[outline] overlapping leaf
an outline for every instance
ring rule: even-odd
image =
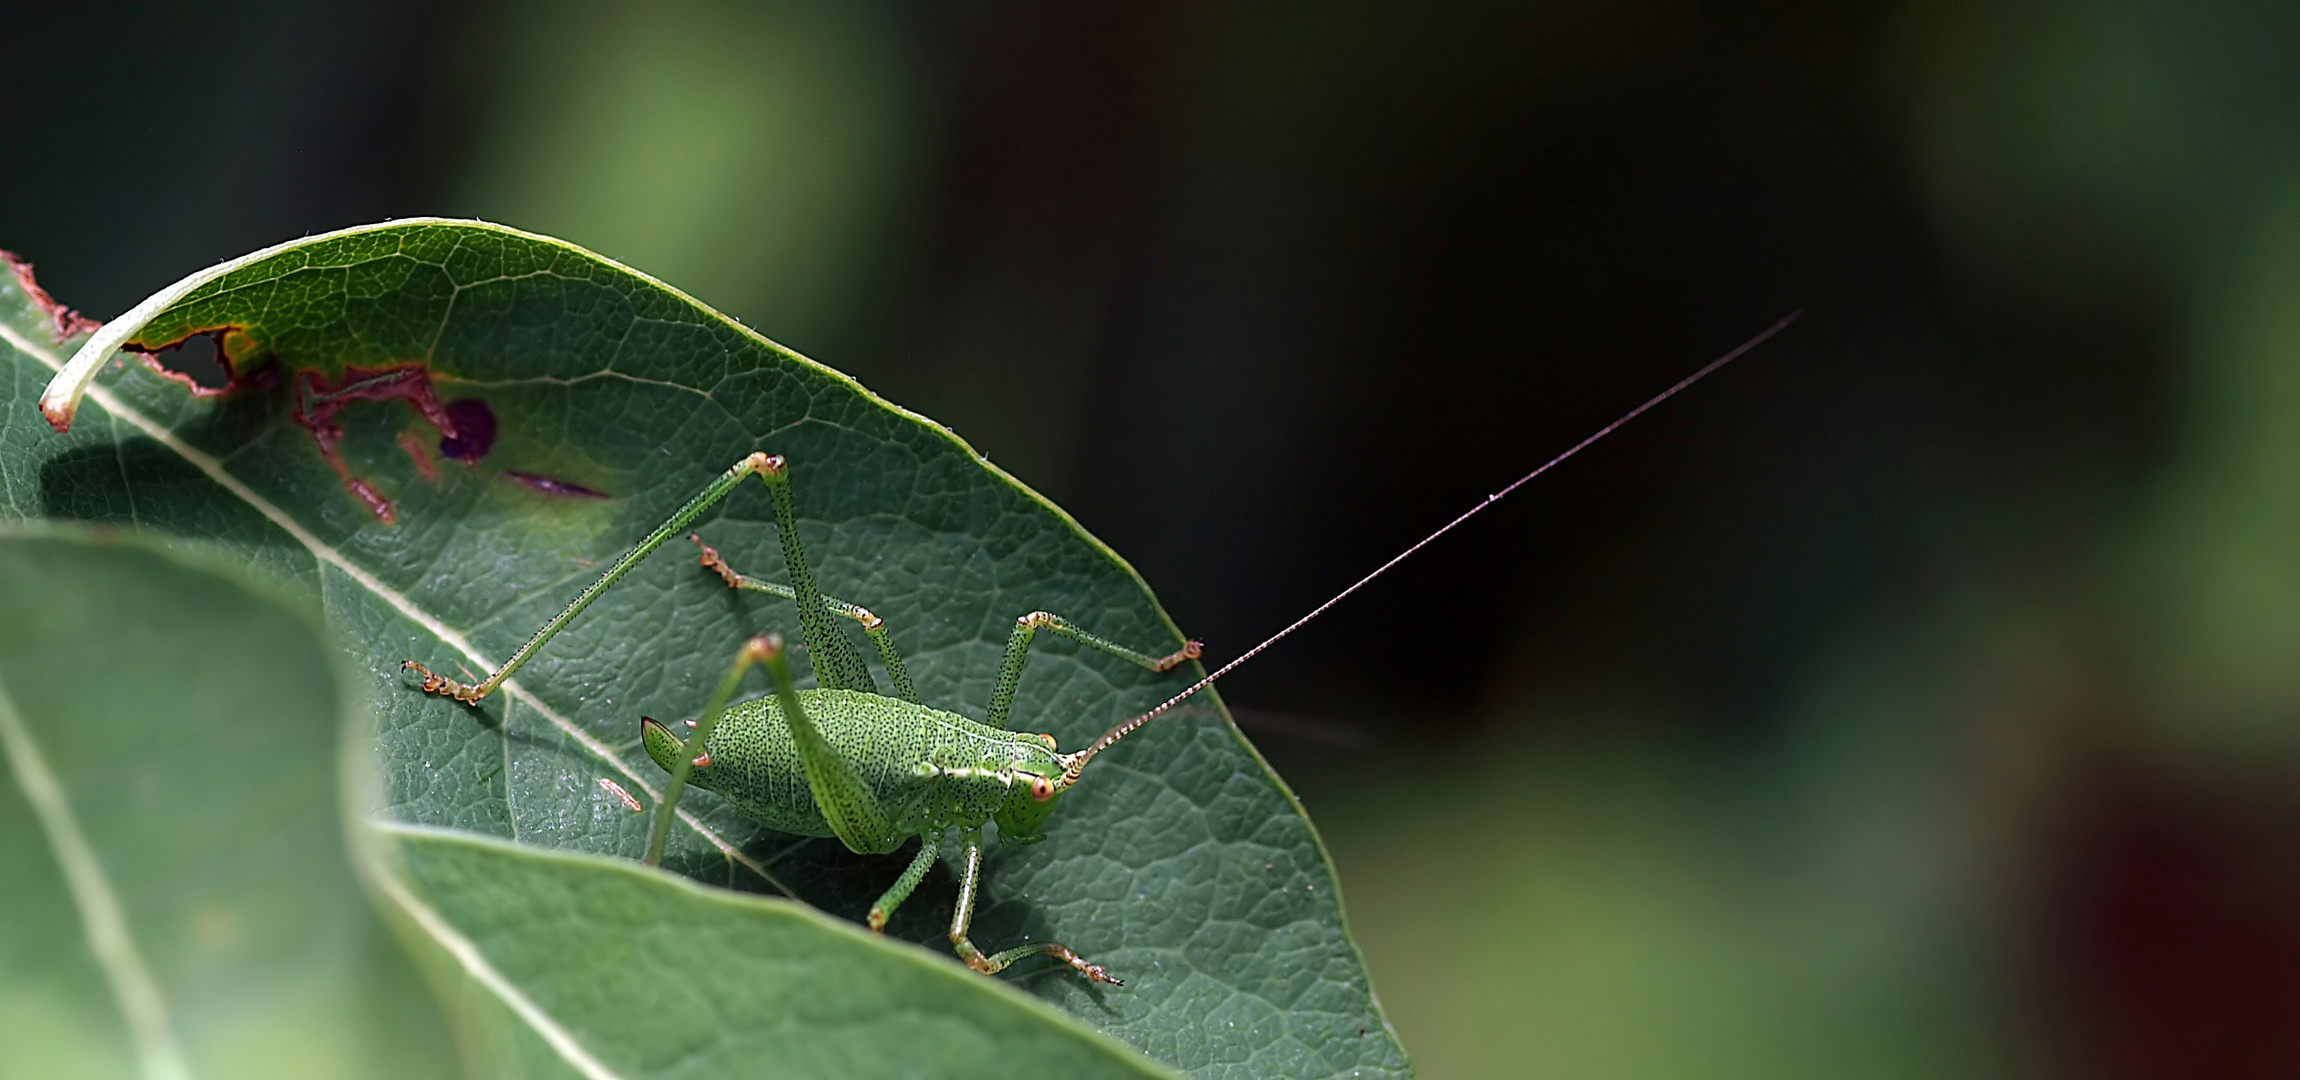
[[[397,669],[402,658],[478,673],[511,651],[588,576],[727,465],[759,448],[790,458],[807,543],[826,587],[887,617],[929,702],[980,716],[1011,619],[1039,607],[1141,648],[1171,649],[1182,637],[1124,562],[949,434],[644,277],[564,244],[478,223],[417,221],[354,230],[259,253],[157,298],[115,328],[130,344],[155,349],[212,330],[246,387],[208,400],[132,361],[115,360],[67,436],[50,432],[32,402],[65,352],[20,292],[5,293],[10,393],[0,414],[0,513],[129,522],[224,542],[270,573],[312,589],[354,643],[380,710],[387,816],[398,822],[584,853],[635,856],[645,824],[599,782],[614,781],[650,805],[659,774],[637,749],[638,714],[690,715],[745,634],[796,628],[787,602],[729,592],[678,551],[643,564],[521,674],[519,689],[473,710],[417,695]],[[1406,1071],[1344,928],[1330,868],[1300,808],[1208,697],[1105,756],[1058,812],[1046,843],[993,854],[977,941],[1063,940],[1127,978],[1125,989],[1091,988],[1049,971],[1008,982],[1196,1076],[1381,1075]],[[760,830],[698,792],[668,865],[707,884],[771,894],[774,879],[823,910],[852,919],[901,864]],[[1014,717],[1073,746],[1183,684],[1056,644],[1034,656]],[[739,568],[774,579],[783,569],[763,491],[744,489],[699,528]],[[329,398],[356,370],[424,381],[460,430],[448,443],[410,396]],[[954,885],[938,872],[891,930],[939,949]],[[267,658],[226,639],[216,654],[259,672]],[[476,438],[480,401],[496,437],[470,462]],[[313,434],[334,425],[337,470]]]
[[[972,972],[799,905],[690,885],[624,860],[572,855],[450,831],[386,826],[387,859],[403,903],[428,924],[437,923],[449,948],[485,957],[485,976],[517,1015],[502,1018],[484,1058],[487,1074],[537,1074],[556,1057],[589,1076],[1058,1077],[1146,1078],[1173,1074],[1026,997],[987,989]]]
[[[274,1076],[397,1077],[452,1070],[453,1050],[430,996],[357,885],[338,813],[339,731],[351,715],[317,620],[250,591],[238,574],[116,535],[0,525],[0,911],[0,1074],[61,1077]],[[268,661],[262,679],[218,660],[209,644],[228,635]]]

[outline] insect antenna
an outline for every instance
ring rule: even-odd
[[[1064,757],[1063,787],[1075,783],[1087,763],[1105,749],[1165,713],[1305,625],[1318,618],[1335,605],[1480,512],[1611,433],[1785,330],[1801,316],[1802,308],[1789,313],[1768,328],[1700,368],[1480,502],[1404,550],[1279,631],[1164,702],[1113,727],[1081,751]]]

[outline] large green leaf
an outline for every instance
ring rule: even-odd
[[[691,715],[745,634],[796,628],[787,602],[728,592],[680,552],[644,564],[522,672],[518,686],[473,710],[415,693],[399,660],[479,673],[510,652],[605,561],[745,453],[769,449],[791,460],[804,536],[826,588],[887,617],[929,702],[980,716],[1012,618],[1041,607],[1140,648],[1172,649],[1182,638],[1133,571],[1054,507],[982,460],[954,436],[641,275],[556,241],[477,223],[415,220],[285,244],[187,280],[107,327],[91,358],[118,343],[149,350],[213,330],[248,387],[209,401],[135,363],[113,358],[68,435],[50,433],[30,400],[63,356],[20,300],[10,326],[13,393],[0,420],[0,506],[17,515],[128,521],[218,540],[318,594],[373,678],[389,819],[584,853],[636,856],[645,824],[597,782],[612,779],[650,805],[661,776],[637,749],[638,714]],[[1405,1073],[1345,927],[1330,865],[1299,806],[1208,695],[1103,757],[1059,809],[1044,843],[991,855],[975,938],[991,948],[1023,940],[1060,939],[1128,980],[1124,989],[1092,988],[1047,970],[978,986],[986,994],[1018,988],[1200,1077]],[[763,831],[698,792],[667,864],[704,883],[764,893],[781,886],[826,912],[855,919],[901,865]],[[1035,654],[1013,714],[1071,748],[1184,684],[1056,643]],[[483,400],[500,435],[476,463],[437,459],[438,433],[403,401],[362,401],[336,413],[342,471],[365,487],[358,498],[297,417],[299,379],[337,386],[351,371],[418,364],[441,400]],[[699,530],[740,568],[775,579],[783,570],[763,490],[739,489]],[[955,885],[938,871],[889,930],[939,951]],[[266,658],[226,646],[219,654],[260,671]]]
[[[58,1077],[390,1077],[440,1074],[453,1068],[452,1046],[424,987],[361,892],[346,854],[337,793],[339,730],[357,716],[340,691],[316,616],[251,593],[232,572],[111,536],[0,526],[0,862],[0,1075]],[[233,656],[262,655],[260,672]]]
[[[544,1020],[536,1029],[582,1041],[568,1055],[596,1076],[946,1076],[1146,1077],[1171,1075],[1116,1043],[1086,1032],[1050,1008],[1020,995],[988,992],[973,972],[795,904],[696,886],[625,860],[572,855],[451,831],[386,826],[390,864],[411,891],[410,908],[455,929],[453,945],[483,955],[509,998]]]

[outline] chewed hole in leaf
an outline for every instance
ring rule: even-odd
[[[182,384],[197,397],[223,396],[241,388],[249,381],[235,364],[225,344],[226,336],[238,332],[238,328],[226,326],[196,332],[171,343],[149,348],[133,343],[127,347],[137,353],[152,371]]]

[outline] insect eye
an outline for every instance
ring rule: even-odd
[[[1057,743],[1054,737],[1050,734],[1041,733],[1036,736],[1046,745],[1049,750],[1057,749]]]
[[[1031,782],[1030,793],[1035,800],[1043,802],[1053,797],[1055,790],[1054,782],[1050,779],[1045,777],[1034,777]]]

